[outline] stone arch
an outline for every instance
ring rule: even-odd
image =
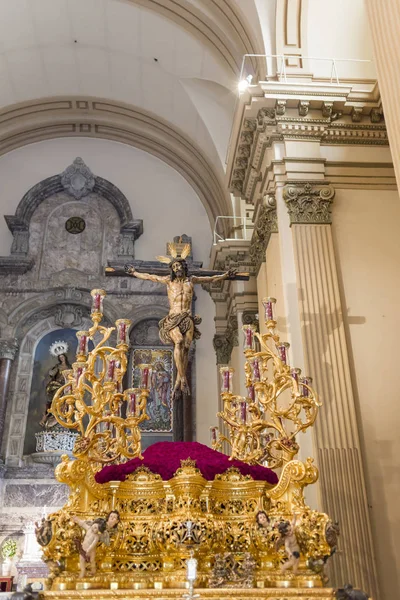
[[[44,336],[52,331],[65,328],[56,323],[56,316],[57,304],[47,308],[48,312],[47,316],[42,316],[39,321],[26,331],[22,339],[17,361],[13,368],[11,383],[11,401],[9,405],[9,413],[7,433],[5,437],[6,443],[5,459],[7,464],[11,466],[20,466],[22,460],[28,414],[29,403],[32,380],[35,351],[38,343]],[[86,316],[82,321],[82,327],[88,327],[90,322]]]
[[[19,466],[23,458],[23,450],[25,437],[35,352],[37,345],[44,336],[54,330],[67,328],[88,329],[92,324],[90,317],[90,295],[82,293],[78,290],[58,290],[58,297],[57,292],[50,297],[33,300],[24,303],[18,307],[12,318],[15,336],[20,342],[20,349],[12,370],[10,386],[10,401],[8,405],[8,411],[5,436],[6,444],[5,453],[6,463],[12,466]],[[102,324],[110,327],[115,320],[114,307],[105,306],[105,312]]]
[[[65,169],[63,173],[49,177],[33,186],[23,197],[17,207],[15,215],[6,215],[5,220],[13,236],[13,240],[11,248],[11,256],[18,257],[19,260],[27,258],[29,249],[29,235],[30,223],[33,215],[42,202],[60,192],[65,192],[76,200],[80,200],[93,192],[108,201],[114,208],[120,220],[121,247],[125,247],[127,255],[133,256],[134,242],[143,232],[143,221],[139,219],[133,219],[131,208],[128,200],[120,189],[107,180],[93,174],[81,158],[77,157],[70,166]],[[32,260],[28,269],[33,266]]]
[[[82,328],[83,320],[90,317],[91,301],[90,290],[66,287],[51,290],[33,298],[28,299],[17,306],[9,315],[9,335],[18,339],[21,343],[25,337],[37,323],[50,317],[54,317],[54,323],[59,327],[77,327]],[[120,316],[110,302],[106,301],[104,307],[104,318],[103,323],[109,326]]]
[[[153,303],[153,304],[141,307],[135,310],[134,314],[130,316],[132,323],[130,332],[141,322],[148,320],[159,320],[167,315],[168,311],[167,304],[165,303],[161,305]]]
[[[109,99],[89,97],[66,97],[39,99],[0,109],[0,119],[8,125],[0,135],[0,156],[14,149],[36,142],[61,137],[75,137],[80,135],[102,139],[107,139],[130,145],[153,155],[172,167],[185,178],[198,195],[208,215],[211,228],[217,216],[231,214],[232,210],[229,193],[224,182],[224,176],[197,145],[181,131],[163,119],[144,109]]]

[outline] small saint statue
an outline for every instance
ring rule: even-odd
[[[72,367],[67,356],[68,344],[62,341],[57,341],[51,345],[49,350],[51,355],[57,357],[57,363],[48,371],[48,379],[45,387],[47,398],[46,406],[40,425],[46,429],[49,429],[55,426],[57,422],[55,418],[49,411],[51,407],[53,398],[56,393],[65,382],[64,372],[73,368]]]
[[[189,275],[186,259],[190,252],[190,244],[185,244],[179,256],[176,243],[168,243],[168,249],[171,257],[158,256],[156,260],[169,265],[170,275],[164,276],[137,271],[133,265],[125,265],[125,272],[130,275],[139,279],[148,280],[166,285],[170,309],[168,315],[159,321],[160,339],[164,344],[174,344],[174,357],[177,370],[177,377],[174,389],[175,394],[179,391],[186,395],[190,394],[189,388],[186,376],[190,347],[193,339],[199,339],[201,334],[197,327],[202,319],[197,315],[192,315],[192,306],[194,290],[194,284],[205,284],[227,279],[235,276],[236,270],[230,270],[222,274],[207,276]]]

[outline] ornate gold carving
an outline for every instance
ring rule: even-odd
[[[281,467],[293,459],[299,449],[296,439],[298,434],[314,424],[320,402],[317,395],[310,386],[308,379],[299,380],[300,370],[291,368],[286,362],[286,358],[277,354],[270,349],[271,344],[279,348],[286,345],[281,343],[279,335],[275,331],[276,322],[270,319],[266,323],[268,333],[256,336],[261,346],[260,353],[250,349],[245,350],[246,359],[245,368],[247,389],[254,397],[243,398],[230,392],[227,384],[222,394],[223,410],[217,414],[227,426],[228,436],[220,436],[214,443],[215,448],[220,447],[223,440],[231,446],[231,459],[236,458],[251,463],[267,463],[273,468]],[[221,368],[222,377],[226,376],[227,369]],[[243,327],[255,329],[252,324]]]
[[[262,349],[258,352],[249,348],[245,351],[247,383],[253,385],[257,395],[257,406],[248,402],[249,422],[239,421],[234,403],[239,399],[228,391],[222,394],[224,405],[223,417],[230,427],[229,440],[232,445],[232,456],[238,456],[250,462],[265,460],[283,467],[279,483],[275,486],[242,474],[235,466],[207,482],[193,460],[187,457],[168,482],[144,467],[139,467],[123,481],[114,481],[101,485],[93,479],[101,461],[108,462],[109,455],[102,457],[92,423],[103,423],[102,416],[120,405],[120,392],[111,393],[110,381],[104,381],[105,364],[111,355],[121,363],[115,376],[117,389],[126,365],[124,361],[125,343],[118,344],[116,349],[104,345],[112,331],[100,326],[101,310],[93,310],[92,315],[94,326],[88,334],[102,333],[103,339],[88,356],[79,355],[78,366],[86,369],[72,385],[70,393],[59,395],[53,407],[58,417],[81,431],[82,445],[74,462],[64,455],[56,470],[56,479],[70,486],[70,497],[65,507],[49,516],[47,525],[53,534],[43,547],[44,558],[49,566],[51,591],[42,593],[43,599],[85,597],[95,599],[111,597],[135,598],[143,588],[147,598],[158,596],[156,588],[163,588],[163,596],[174,597],[175,592],[167,588],[184,588],[186,579],[186,560],[194,550],[198,561],[197,584],[211,598],[213,590],[203,589],[209,584],[222,585],[216,568],[210,577],[216,554],[224,556],[229,575],[223,579],[223,584],[234,587],[269,587],[268,598],[274,597],[274,587],[287,587],[293,583],[298,599],[315,597],[324,598],[317,590],[326,578],[323,566],[336,545],[337,531],[328,516],[309,509],[304,500],[303,487],[317,481],[318,473],[310,458],[304,463],[292,459],[297,451],[296,434],[314,422],[319,404],[317,396],[307,381],[300,382],[294,377],[282,354],[273,353],[267,344],[281,345],[272,316],[267,322],[268,333],[257,337]],[[96,575],[79,578],[79,559],[76,542],[81,532],[75,521],[90,521],[107,516],[110,511],[118,511],[120,520],[116,528],[109,531],[109,544],[105,538],[99,545],[96,552],[98,567]],[[301,552],[298,573],[282,573],[279,567],[286,553],[277,547],[279,526],[286,521],[294,522],[294,534]],[[116,445],[105,444],[106,451],[115,450],[118,461],[126,457],[125,440],[116,426]],[[256,517],[259,511],[269,511],[262,528]],[[99,356],[103,368],[95,372],[93,356]],[[262,591],[249,589],[248,597],[262,597]],[[283,406],[279,405],[283,393],[290,394]],[[245,328],[254,333],[254,324],[246,324]],[[262,440],[265,428],[272,437]],[[132,425],[129,417],[121,420]],[[67,401],[67,411],[62,405]]]
[[[68,372],[65,383],[54,395],[51,411],[58,423],[64,427],[79,431],[80,435],[77,439],[73,452],[75,457],[96,463],[108,463],[140,456],[141,446],[139,424],[149,417],[145,413],[149,389],[131,390],[135,395],[135,410],[127,412],[126,418],[122,418],[121,411],[123,404],[128,403],[127,391],[122,391],[122,380],[126,371],[128,346],[126,334],[123,340],[118,343],[116,348],[105,345],[115,328],[107,328],[99,324],[102,320],[101,303],[105,295],[104,290],[93,290],[91,294],[98,305],[94,306],[91,316],[93,325],[88,332],[78,332],[81,341],[84,334],[87,342],[99,333],[102,337],[93,350],[88,353],[84,345],[78,344],[77,362],[73,364],[73,370]],[[126,320],[121,320],[127,333],[130,323]]]

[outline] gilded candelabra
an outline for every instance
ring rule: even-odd
[[[140,365],[141,375],[141,387],[123,390],[123,378],[127,368],[128,334],[131,321],[127,319],[118,319],[113,327],[106,327],[100,324],[103,318],[103,304],[106,294],[104,290],[96,289],[91,291],[92,301],[91,319],[94,324],[88,331],[77,331],[78,344],[76,361],[72,366],[72,370],[64,371],[65,383],[56,393],[52,402],[51,411],[58,423],[64,427],[75,430],[80,434],[75,443],[73,453],[76,458],[88,460],[95,464],[104,464],[124,461],[141,455],[141,436],[139,426],[147,418],[146,407],[150,382],[150,365]],[[105,344],[116,329],[117,341],[115,348]],[[93,350],[89,351],[89,340],[97,341]]]
[[[64,507],[48,516],[38,528],[38,537],[50,575],[41,598],[55,600],[77,598],[157,598],[168,587],[168,598],[182,598],[183,591],[189,583],[187,598],[195,597],[193,583],[202,588],[201,596],[220,598],[210,586],[255,587],[248,592],[255,598],[277,597],[274,588],[297,587],[299,600],[312,597],[327,600],[333,598],[333,591],[321,588],[326,581],[325,563],[336,547],[338,530],[327,515],[311,510],[305,503],[303,489],[317,480],[318,472],[311,458],[302,463],[294,458],[298,450],[296,435],[314,423],[320,403],[307,378],[288,365],[288,345],[280,341],[273,316],[273,299],[265,299],[267,333],[259,336],[252,326],[244,326],[248,397],[243,398],[232,393],[232,368],[221,368],[223,410],[219,415],[228,428],[228,436],[218,435],[217,427],[212,429],[214,448],[219,448],[225,439],[231,446],[231,458],[283,467],[276,485],[244,475],[234,466],[207,482],[191,457],[181,461],[181,466],[167,482],[143,465],[122,479],[99,484],[94,475],[102,466],[141,456],[140,425],[146,418],[146,406],[151,379],[150,365],[141,365],[141,387],[123,390],[122,382],[127,366],[129,320],[119,319],[112,328],[101,325],[105,291],[92,290],[92,328],[78,332],[77,360],[65,375],[65,385],[55,394],[51,410],[60,424],[79,433],[74,449],[75,461],[64,455],[55,472],[57,480],[69,486],[70,495]],[[82,552],[82,532],[79,523],[84,523],[86,530],[113,514],[119,521],[98,544],[96,552],[97,571],[79,577]],[[294,522],[299,558],[298,571],[289,573],[280,567],[287,557],[283,548],[278,546],[280,528]],[[225,571],[231,565],[231,574],[221,576],[218,560],[223,562]],[[117,338],[115,347],[107,345],[115,329]],[[196,549],[196,569],[190,554]],[[89,352],[90,339],[95,345]],[[276,352],[269,347],[276,344]]]
[[[297,435],[314,424],[320,404],[318,396],[311,387],[312,377],[301,377],[301,369],[290,367],[288,357],[289,343],[281,341],[275,330],[276,326],[273,310],[276,299],[267,297],[263,301],[267,333],[261,335],[256,332],[254,325],[243,326],[247,398],[233,394],[233,369],[227,366],[221,367],[221,394],[223,409],[218,415],[226,426],[229,435],[222,435],[215,426],[211,428],[211,441],[214,449],[221,449],[224,440],[230,447],[231,459],[238,459],[251,463],[267,464],[272,468],[282,467],[293,459],[298,452]]]

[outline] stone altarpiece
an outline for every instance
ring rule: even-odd
[[[4,462],[0,465],[0,543],[6,537],[19,535],[26,522],[38,518],[45,506],[49,512],[65,503],[67,491],[53,477],[54,465],[49,457],[38,463],[33,455],[23,456],[35,351],[38,342],[50,331],[68,329],[88,329],[90,322],[91,288],[103,288],[107,290],[104,312],[105,325],[112,325],[118,317],[132,319],[131,341],[135,344],[140,333],[143,339],[137,345],[160,347],[160,343],[155,339],[155,324],[168,313],[168,301],[164,288],[154,283],[133,278],[104,278],[104,267],[108,262],[129,263],[134,259],[134,242],[143,232],[143,221],[134,218],[128,201],[122,192],[111,183],[93,174],[80,157],[61,174],[50,177],[31,188],[21,200],[14,215],[5,217],[13,237],[10,256],[0,258],[0,428],[1,452]],[[44,380],[43,385],[43,407],[46,399]]]

